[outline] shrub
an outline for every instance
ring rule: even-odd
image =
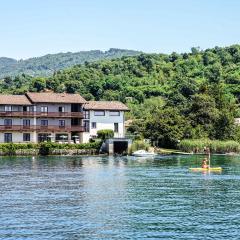
[[[51,150],[53,150],[54,146],[54,144],[50,142],[42,142],[44,143],[40,143],[39,152],[40,155],[45,155],[43,156],[48,155],[49,155]]]
[[[113,138],[114,137],[114,133],[113,130],[107,129],[103,129],[105,130],[98,130],[97,133],[98,138],[102,139],[103,140],[107,139],[108,138]]]
[[[102,144],[102,141],[96,141],[91,143],[73,144],[62,144],[50,142],[43,142],[38,144],[30,143],[4,143],[0,144],[0,151],[6,154],[7,155],[14,155],[16,154],[16,150],[33,149],[39,149],[39,154],[42,155],[47,155],[51,154],[53,150],[58,149],[63,149],[67,150],[68,149],[86,149],[86,150],[90,149],[99,151],[100,148]]]

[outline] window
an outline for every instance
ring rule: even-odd
[[[59,127],[65,127],[65,120],[59,120]]]
[[[83,121],[84,130],[85,132],[89,132],[89,121]]]
[[[92,122],[91,124],[91,128],[94,129],[96,129],[97,126],[96,122]]]
[[[23,126],[30,126],[30,119],[23,119]]]
[[[48,111],[48,107],[46,106],[41,106],[41,112],[43,113],[47,113]]]
[[[58,111],[61,112],[65,112],[65,110],[64,106],[59,106]]]
[[[110,111],[109,114],[111,116],[120,116],[120,111]]]
[[[41,126],[48,126],[48,120],[41,120]]]
[[[45,142],[50,140],[51,138],[51,134],[47,133],[42,133],[38,134],[38,142]]]
[[[94,111],[94,116],[105,116],[105,111]]]
[[[26,112],[30,112],[30,107],[28,106],[23,106],[23,111]]]
[[[12,142],[12,133],[4,133],[4,142],[7,143]]]
[[[5,111],[7,112],[11,112],[12,110],[12,106],[5,106]]]
[[[56,142],[57,141],[64,142],[68,142],[68,134],[56,134],[55,137]]]
[[[84,119],[89,119],[89,111],[84,111]]]
[[[4,125],[7,126],[12,126],[12,119],[4,119]]]
[[[23,133],[23,141],[28,142],[30,141],[30,133]]]
[[[116,134],[119,130],[118,123],[114,123],[114,132],[116,132]]]

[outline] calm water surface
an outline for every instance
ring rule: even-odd
[[[77,157],[17,158],[0,158],[0,239],[74,239],[226,239],[240,239],[240,157],[212,156],[212,165],[223,167],[223,172],[206,174],[189,172],[188,167],[200,165],[201,156],[172,156],[170,157],[157,157],[153,159],[145,159],[129,157],[114,158],[110,157]]]

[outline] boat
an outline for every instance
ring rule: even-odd
[[[131,155],[135,156],[140,157],[146,157],[154,156],[158,155],[153,152],[148,152],[144,150],[139,150],[132,153],[134,154]]]
[[[189,168],[190,171],[219,171],[217,172],[222,171],[222,168],[220,167],[211,167],[209,168]]]

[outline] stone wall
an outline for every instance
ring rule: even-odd
[[[99,152],[95,149],[56,149],[51,151],[50,151],[49,155],[97,155],[98,153]],[[18,149],[20,150],[16,150],[13,152],[6,152],[0,151],[0,156],[9,156],[13,155],[20,156],[35,156],[39,155],[39,150],[37,149]]]

